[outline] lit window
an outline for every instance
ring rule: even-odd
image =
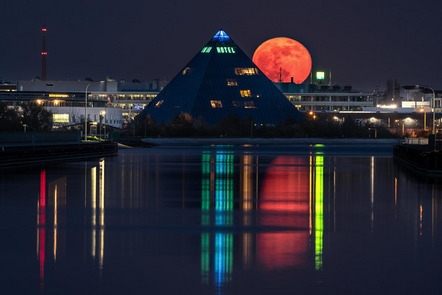
[[[216,47],[217,51],[217,53],[225,53],[232,54],[236,53],[235,48],[233,47]]]
[[[252,96],[251,91],[252,90],[240,90],[241,96],[242,97],[250,97]]]
[[[182,71],[182,75],[185,75],[190,74],[192,69],[189,67],[187,67]]]
[[[234,79],[227,79],[227,86],[238,86],[237,81]]]
[[[252,101],[245,101],[244,103],[244,107],[247,108],[255,108],[254,102]]]
[[[53,93],[49,94],[49,97],[54,98],[67,98],[70,96],[67,94],[51,94]]]
[[[258,75],[258,69],[256,68],[235,68],[235,74],[238,75]]]
[[[210,101],[212,108],[222,108],[223,106],[222,107],[222,102],[219,100],[212,100]]]
[[[210,53],[212,48],[213,47],[204,47],[201,51],[201,53]]]
[[[165,100],[160,100],[155,104],[155,108],[156,106],[157,108],[161,106],[161,105],[164,101]]]
[[[53,122],[56,123],[69,123],[69,114],[53,114]]]

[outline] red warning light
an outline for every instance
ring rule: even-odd
[[[43,52],[40,54],[44,55],[47,55],[47,52]]]
[[[42,32],[46,32],[48,30],[46,28],[42,28]]]

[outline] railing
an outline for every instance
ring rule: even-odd
[[[427,138],[420,137],[418,138],[405,138],[403,143],[405,144],[414,145],[428,145],[429,143],[429,139]]]
[[[0,134],[0,145],[13,144],[35,144],[60,142],[61,143],[80,143],[81,138],[80,133],[63,133],[59,132],[29,133],[14,133],[5,132]]]

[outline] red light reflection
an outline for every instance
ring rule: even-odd
[[[40,188],[39,211],[39,225],[38,229],[39,239],[39,246],[40,280],[40,286],[43,290],[44,282],[44,275],[45,253],[45,215],[46,193],[46,171],[42,168],[40,176]]]
[[[309,168],[308,163],[304,158],[286,157],[277,157],[267,171],[262,185],[260,201],[260,211],[268,211],[263,216],[260,224],[269,226],[294,227],[300,228],[300,230],[274,233],[266,233],[258,234],[257,241],[257,256],[259,262],[268,268],[281,268],[290,266],[303,267],[307,266],[308,262],[309,220]]]

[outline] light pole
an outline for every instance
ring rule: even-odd
[[[433,116],[432,130],[432,134],[436,134],[436,126],[435,121],[436,123],[435,116],[435,92],[433,88],[429,86],[425,85],[416,85],[412,86],[403,86],[404,89],[409,90],[415,89],[426,90],[431,90],[432,92],[432,96],[431,105]]]
[[[105,131],[105,119],[106,111],[104,110],[102,111],[100,111],[100,133],[104,139],[104,137],[102,133],[104,129]]]
[[[87,114],[88,95],[88,89],[92,82],[89,82],[86,87],[85,92],[85,129],[84,127],[85,131],[85,141],[87,141],[87,129],[88,125]]]
[[[424,116],[423,117],[423,131],[426,131],[427,127],[426,129],[426,109],[424,108],[420,108],[420,112],[423,112]]]

